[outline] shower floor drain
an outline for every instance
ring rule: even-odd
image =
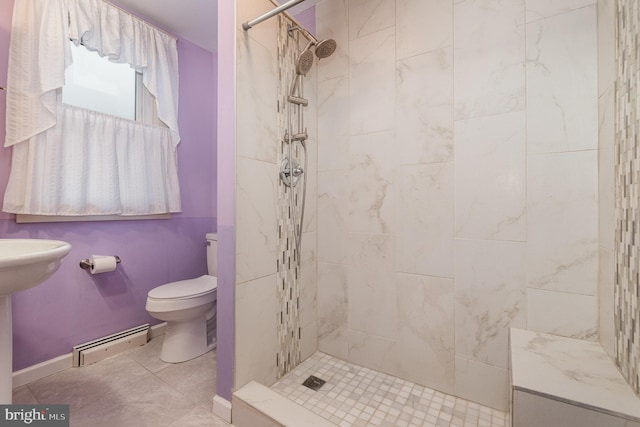
[[[303,383],[303,385],[315,391],[319,390],[325,383],[326,381],[312,375],[307,378]]]

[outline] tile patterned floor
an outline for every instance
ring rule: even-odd
[[[70,426],[75,427],[127,427],[131,426],[176,427],[206,426],[215,427],[231,427],[211,413],[212,397],[215,393],[215,352],[210,352],[198,358],[179,364],[167,364],[158,359],[163,337],[152,339],[147,345],[120,354],[90,366],[68,369],[14,390],[13,403],[65,403],[70,405]],[[317,352],[271,388],[341,427],[366,427],[371,426],[394,427],[507,427],[506,414],[462,399],[451,396]],[[328,382],[316,393],[301,385],[304,379],[313,374]]]
[[[15,404],[54,403],[70,404],[70,426],[75,427],[127,427],[131,426],[176,427],[204,426],[219,427],[229,427],[229,425],[211,413],[212,399],[215,394],[215,352],[211,352],[192,360],[177,364],[164,363],[158,358],[163,337],[156,337],[144,346],[125,352],[89,366],[78,368],[70,368],[14,390],[13,400]]]
[[[493,409],[430,389],[413,383],[340,360],[323,353],[317,352],[273,386],[273,390],[327,419],[341,427],[358,427],[373,426],[396,427],[422,426],[428,427],[508,427],[507,414]],[[314,375],[327,381],[317,392],[300,385],[309,375]]]

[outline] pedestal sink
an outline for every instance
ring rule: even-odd
[[[59,267],[63,259],[71,249],[71,245],[63,241],[39,239],[0,239],[0,404],[10,404],[12,397],[12,333],[11,294],[37,285],[53,274]]]

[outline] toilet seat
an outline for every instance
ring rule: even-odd
[[[149,291],[145,308],[153,315],[154,312],[166,312],[190,309],[212,303],[216,300],[217,281],[217,277],[206,275],[197,278],[169,283],[155,288]]]
[[[206,275],[204,275],[197,278],[173,282],[163,285],[157,287],[148,292],[148,297],[150,298],[163,300],[168,299],[182,299],[195,298],[209,293],[217,288],[217,277]]]

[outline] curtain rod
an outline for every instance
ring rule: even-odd
[[[305,0],[291,0],[254,19],[246,22],[242,24],[243,29],[246,31],[258,24],[280,13],[285,11],[290,8],[304,1]]]
[[[114,4],[109,1],[103,0],[103,2],[134,18],[143,22],[147,25],[160,32],[177,41],[178,37],[150,23],[144,19],[126,10],[121,7]]]
[[[292,22],[296,26],[302,29],[301,33],[307,40],[312,41],[317,40],[299,21],[286,11],[279,12]],[[269,0],[274,6],[278,6],[277,0]],[[299,1],[305,1],[301,0]],[[244,23],[243,26],[244,29]],[[269,18],[264,18],[267,19]]]

